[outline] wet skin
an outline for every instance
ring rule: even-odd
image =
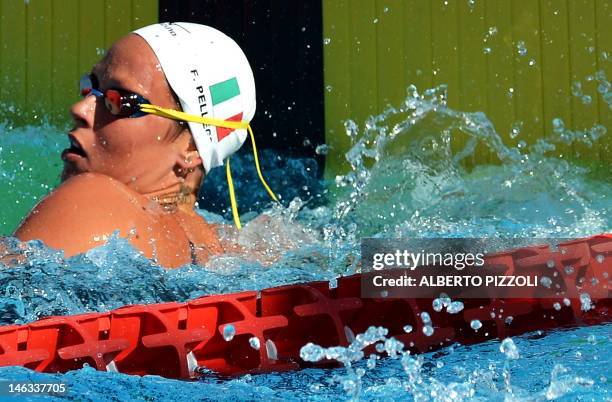
[[[72,256],[105,243],[105,239],[116,230],[147,257],[156,259],[163,267],[175,267],[191,262],[192,251],[189,242],[194,244],[199,263],[203,263],[212,255],[223,252],[215,227],[205,222],[194,210],[197,191],[202,178],[201,161],[192,141],[188,129],[180,126],[175,121],[152,115],[135,118],[117,118],[106,109],[103,99],[90,95],[75,103],[70,110],[75,125],[68,135],[76,146],[63,152],[64,167],[61,184],[36,205],[13,234],[21,240],[39,239],[51,247],[64,250],[66,256]],[[117,41],[106,55],[92,70],[98,81],[101,92],[112,88],[121,89],[140,94],[154,104],[167,108],[179,109],[156,57],[145,41],[137,35],[131,34]],[[187,202],[179,204],[177,210],[167,211],[151,198],[169,197],[178,193],[181,188],[189,188]]]

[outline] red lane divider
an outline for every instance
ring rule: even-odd
[[[356,334],[363,332],[371,325],[382,326],[415,353],[430,351],[455,342],[470,344],[494,338],[503,338],[534,330],[575,325],[587,325],[611,321],[612,235],[602,235],[561,244],[563,252],[551,252],[547,246],[533,246],[485,256],[486,263],[498,265],[504,274],[546,273],[551,279],[553,289],[577,288],[590,296],[592,307],[583,312],[584,300],[574,297],[563,303],[561,297],[507,298],[460,298],[465,308],[457,314],[432,310],[432,299],[419,298],[393,299],[361,297],[361,282],[363,274],[340,278],[334,289],[325,281],[223,295],[206,296],[183,303],[168,303],[126,306],[110,312],[46,318],[26,325],[0,326],[0,366],[24,366],[40,372],[62,372],[80,368],[86,363],[98,369],[139,375],[154,374],[172,378],[193,378],[209,370],[228,375],[295,369],[312,365],[299,359],[299,351],[304,344],[311,342],[324,346],[348,346]],[[430,315],[434,331],[429,337],[423,331],[422,311]],[[483,326],[476,331],[469,324],[478,319]],[[549,268],[551,258],[560,268]],[[403,330],[407,324],[414,329],[408,333]]]

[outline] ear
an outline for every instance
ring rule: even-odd
[[[202,160],[198,152],[194,142],[188,129],[184,129],[182,133],[174,143],[176,148],[177,154],[176,160],[175,162],[178,169],[185,172],[191,170],[202,164]]]

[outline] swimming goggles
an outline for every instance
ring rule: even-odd
[[[146,113],[140,110],[140,105],[150,103],[147,99],[135,93],[120,89],[108,89],[103,92],[98,89],[98,85],[97,78],[92,74],[85,73],[79,80],[79,89],[81,97],[85,97],[91,94],[104,99],[104,103],[107,109],[113,116],[122,117],[128,117],[132,118],[144,116]]]
[[[275,201],[280,204],[278,199],[265,180],[261,171],[253,132],[248,121],[231,121],[193,115],[181,111],[159,107],[151,104],[147,99],[135,93],[120,89],[109,89],[103,92],[97,89],[98,85],[97,78],[92,74],[85,73],[80,79],[79,84],[81,97],[85,97],[91,94],[104,99],[104,103],[107,109],[113,116],[134,118],[143,116],[147,114],[152,114],[162,117],[180,121],[192,122],[226,128],[234,129],[246,129],[250,136],[256,169],[260,180],[270,197]],[[230,160],[228,156],[226,166],[226,172],[233,217],[237,228],[241,229],[241,224],[238,211],[230,165]]]

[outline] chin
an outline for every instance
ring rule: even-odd
[[[64,182],[76,174],[77,173],[75,173],[64,168],[60,176],[60,182],[62,183]]]
[[[84,172],[77,168],[77,166],[73,163],[66,163],[65,161],[64,166],[60,176],[60,180],[62,183],[70,178],[79,174],[84,173]]]

